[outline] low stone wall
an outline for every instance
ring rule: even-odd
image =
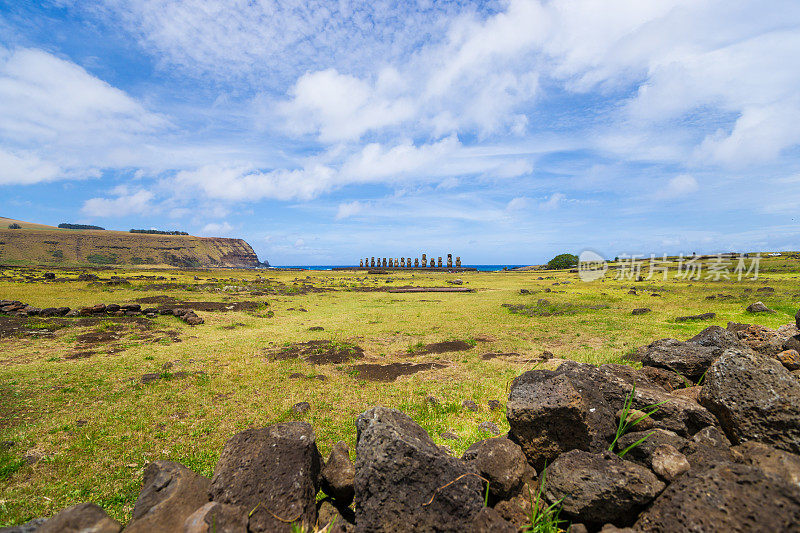
[[[66,306],[49,308],[39,308],[19,301],[5,300],[0,300],[0,314],[5,314],[13,316],[40,317],[65,317],[69,318],[80,317],[97,317],[112,316],[116,317],[131,316],[143,316],[147,318],[154,318],[159,315],[169,315],[177,317],[186,323],[193,326],[203,324],[204,320],[191,309],[162,307],[142,308],[141,304],[97,304],[93,306],[86,306],[75,309]]]

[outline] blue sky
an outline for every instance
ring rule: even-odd
[[[460,255],[465,263],[541,263],[559,252],[592,249],[608,255],[800,249],[800,61],[800,2],[716,0],[514,0],[509,2],[185,0],[0,0],[0,216],[52,224],[63,222],[98,224],[111,229],[145,228],[178,229],[201,235],[243,237],[272,264],[350,264],[364,256]]]

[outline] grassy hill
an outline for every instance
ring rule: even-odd
[[[177,267],[234,267],[239,268],[256,267],[259,263],[258,257],[248,243],[241,239],[197,237],[193,236],[136,234],[118,231],[98,230],[72,230],[0,217],[0,264],[15,265],[44,265],[63,266],[86,265],[157,265]],[[8,229],[9,224],[19,224],[21,229]]]

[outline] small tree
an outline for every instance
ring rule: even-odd
[[[547,264],[548,269],[564,269],[577,267],[578,263],[578,257],[575,255],[566,253],[564,254],[560,254],[550,260]]]
[[[21,229],[22,227],[22,226],[16,223],[13,223],[8,226],[8,229]]]

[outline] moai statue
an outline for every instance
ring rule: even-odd
[[[406,264],[405,262],[405,258],[401,258],[400,262],[400,266],[403,268],[405,268]]]
[[[397,258],[395,258],[394,263],[395,267],[399,267],[400,263],[399,264],[399,259]]]
[[[421,262],[423,267],[426,267],[427,265],[426,255],[424,252],[421,257]]]
[[[435,259],[433,258],[431,258],[430,263],[430,267],[433,268],[435,267]]]
[[[419,258],[415,258],[414,261],[414,266],[415,268],[419,268]]]
[[[452,254],[447,254],[447,266],[448,268],[452,268],[453,266]]]
[[[411,268],[411,259],[410,257],[406,259],[406,262],[407,268]]]
[[[456,259],[456,267],[460,268],[461,266],[461,261],[460,256],[457,256]]]
[[[442,266],[442,257],[438,257],[438,263],[437,265],[440,269]]]
[[[383,258],[383,262],[382,266],[385,267],[387,267],[387,259],[385,258]]]
[[[371,267],[375,267],[375,258],[374,255],[371,259]]]
[[[364,265],[364,261],[362,258],[360,261],[360,265],[358,266],[363,267]]]

